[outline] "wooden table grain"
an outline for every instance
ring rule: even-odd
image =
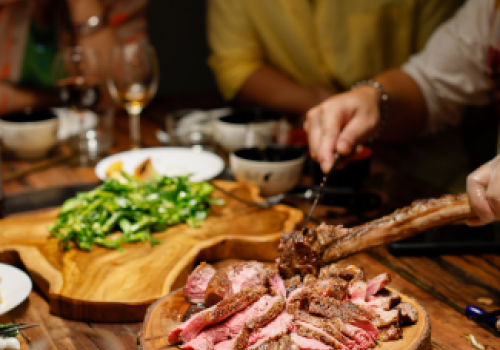
[[[385,246],[354,255],[349,260],[364,267],[369,277],[388,270],[393,278],[391,286],[421,303],[429,313],[432,326],[432,345],[434,349],[475,349],[465,336],[471,334],[487,349],[500,349],[500,337],[496,337],[493,332],[464,317],[464,308],[470,304],[477,304],[489,311],[500,309],[500,252],[496,254],[397,257],[390,254]],[[125,349],[137,349],[137,336],[142,323],[107,324],[70,321],[50,314],[47,302],[36,286],[27,300],[15,309],[0,317],[0,323],[13,322],[39,323],[40,326],[22,332],[23,348],[42,348],[39,341],[45,341],[47,349],[112,349],[106,343],[90,334],[104,331],[117,337]],[[380,194],[383,200],[382,206],[378,209],[363,215],[350,215],[328,207],[319,208],[315,216],[315,220],[350,226],[384,215],[401,206],[409,204],[413,200],[441,195],[441,191],[417,180],[382,161],[375,155],[372,164],[370,177],[367,181],[367,186]],[[40,189],[75,184],[98,182],[92,167],[79,167],[74,165],[71,157],[60,160],[56,157],[71,155],[71,150],[62,143],[49,158],[57,161],[40,167],[40,162],[22,162],[15,159],[3,149],[2,154],[2,177],[8,179],[3,185],[5,196]],[[147,111],[141,121],[142,136],[145,147],[161,146],[155,136],[155,130],[164,128],[162,117],[166,111],[177,108],[192,107],[182,103],[171,103],[166,107]],[[115,119],[114,137],[115,143],[108,153],[115,153],[127,149],[130,143],[128,136],[128,121],[125,115],[117,115]],[[22,267],[22,263],[13,256],[3,256],[2,261]],[[311,203],[301,201],[290,202],[307,212]],[[483,305],[478,302],[479,297],[493,300],[493,305]],[[200,107],[218,107],[205,100]],[[57,338],[66,331],[71,335]]]

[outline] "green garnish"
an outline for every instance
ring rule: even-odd
[[[16,337],[18,333],[19,335],[19,331],[17,328],[13,328],[11,331],[4,333],[3,332],[0,336],[4,338],[7,338]],[[0,324],[0,328],[6,328],[12,325],[12,323],[9,323],[5,324]]]
[[[193,227],[197,227],[199,222],[205,220],[210,210],[210,204],[223,204],[223,201],[214,199],[209,196],[215,188],[207,182],[193,183],[188,181],[188,176],[168,177],[157,174],[153,175],[150,180],[142,182],[122,171],[119,179],[111,178],[92,191],[79,193],[75,197],[65,201],[60,210],[56,222],[49,228],[49,232],[59,239],[64,249],[69,249],[75,246],[83,250],[90,251],[93,245],[97,245],[112,249],[119,249],[122,243],[146,241],[154,245],[161,243],[152,236],[152,232],[163,232],[167,227],[184,222]],[[107,236],[118,231],[122,231],[120,235]]]

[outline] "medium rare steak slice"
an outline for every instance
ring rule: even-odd
[[[303,288],[298,288],[289,294],[287,299],[287,303],[286,310],[289,314],[293,315],[301,309],[302,305],[301,306],[304,296],[302,292],[303,292]]]
[[[262,314],[258,316],[253,318],[246,323],[246,327],[252,330],[262,327],[271,321],[279,315],[284,309],[286,305],[286,301],[283,296],[277,296],[273,298],[275,300],[270,301],[269,306],[266,310],[262,312]]]
[[[264,295],[257,301],[240,312],[237,313],[224,322],[204,330],[195,338],[180,347],[183,349],[202,350],[213,349],[214,344],[226,340],[230,337],[238,334],[243,328],[246,322],[251,319],[258,316],[267,309],[274,299],[268,295]]]
[[[299,350],[299,347],[293,343],[293,342],[288,334],[286,334],[279,338],[280,339],[268,341],[256,347],[251,347],[247,349],[251,350]]]
[[[352,340],[348,338],[341,333],[341,328],[339,323],[335,323],[325,318],[320,317],[312,315],[304,311],[300,311],[294,315],[294,320],[297,321],[297,320],[305,322],[321,329],[326,332],[347,347],[352,348],[356,343]]]
[[[187,280],[186,284],[184,288],[184,295],[188,301],[195,304],[199,303],[203,303],[205,299],[205,293],[209,282],[215,273],[217,271],[210,265],[203,262],[196,267],[194,271],[190,274]]]
[[[181,339],[188,342],[196,337],[200,333],[202,329],[222,321],[234,314],[244,309],[249,305],[253,303],[265,294],[267,290],[264,286],[257,289],[251,287],[247,287],[241,291],[225,299],[216,305],[208,309],[202,311],[194,315],[187,321],[183,323],[175,329],[170,332],[168,338],[170,343],[174,344],[180,341]]]
[[[219,343],[214,346],[214,350],[232,350],[233,348],[234,343],[234,339],[230,339]]]
[[[264,285],[267,275],[267,271],[263,264],[255,261],[249,261],[251,262],[238,263],[232,264],[217,271],[209,282],[206,290],[205,299],[205,306],[211,306],[228,297],[233,294],[238,292],[246,287],[251,286],[257,288]]]
[[[329,318],[338,318],[344,322],[350,323],[354,321],[370,321],[373,315],[349,301],[343,300],[344,301],[339,301],[332,298],[322,297],[316,297],[310,301],[309,308],[309,312]]]
[[[295,321],[297,334],[304,337],[309,338],[315,339],[329,345],[335,349],[347,350],[348,348],[332,336],[320,328],[305,322],[301,321]]]
[[[274,291],[276,295],[280,295],[286,298],[287,294],[287,291],[284,282],[281,277],[277,271],[270,271],[267,278],[270,288]]]
[[[399,311],[400,321],[403,324],[413,324],[417,322],[418,320],[418,314],[416,309],[408,303],[402,303],[397,306],[397,310]]]
[[[332,278],[328,279],[317,280],[304,287],[303,290],[307,293],[307,297],[310,299],[317,295],[328,297],[332,297],[339,300],[345,299],[347,295],[348,286],[348,282],[339,278]]]
[[[281,296],[274,296],[268,303],[265,309],[261,311],[261,313],[257,314],[251,319],[247,320],[243,329],[239,333],[236,338],[235,343],[234,350],[244,349],[247,345],[249,341],[249,338],[252,332],[264,326],[276,318],[284,310],[286,303],[285,299]]]
[[[325,344],[317,340],[301,336],[296,333],[291,333],[291,339],[294,344],[298,346],[300,350],[329,350],[333,349],[332,347]]]
[[[356,281],[351,283],[348,289],[351,300],[357,300],[363,302],[365,302],[366,298],[366,295],[367,283],[363,281]]]
[[[381,290],[387,285],[390,283],[391,279],[389,274],[387,273],[382,273],[371,280],[367,283],[366,292],[366,296],[369,297],[374,295]]]
[[[367,305],[375,308],[379,308],[386,311],[391,309],[400,303],[401,297],[397,294],[390,291],[386,289],[382,289],[381,291],[376,294],[372,296],[368,297],[368,301]]]
[[[256,347],[261,345],[270,340],[278,339],[278,338],[292,330],[294,326],[292,320],[292,316],[286,312],[282,312],[282,313],[269,323],[267,325],[252,332],[249,338],[248,346]]]

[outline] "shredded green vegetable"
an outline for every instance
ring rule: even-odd
[[[66,200],[60,209],[56,223],[49,228],[49,232],[59,239],[64,249],[69,249],[75,246],[83,250],[90,251],[93,245],[97,245],[112,249],[120,249],[121,243],[149,241],[153,246],[161,242],[153,237],[152,233],[165,231],[167,227],[184,222],[193,227],[197,227],[198,222],[205,220],[210,210],[210,204],[223,204],[223,201],[209,197],[214,189],[212,185],[206,182],[192,183],[188,181],[188,176],[166,177],[155,173],[149,181],[142,182],[122,171],[118,179],[113,178],[106,180],[103,184],[91,191],[78,193],[76,197]],[[107,236],[118,231],[122,231],[120,235]]]

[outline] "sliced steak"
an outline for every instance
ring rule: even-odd
[[[370,348],[375,346],[374,342],[370,335],[364,330],[360,328],[350,324],[343,323],[338,319],[334,322],[339,322],[339,325],[341,328],[342,333],[354,340],[356,343],[356,349],[365,349]]]
[[[225,298],[233,294],[231,280],[229,279],[228,270],[226,267],[221,269],[217,270],[209,282],[206,289],[204,301],[204,305],[208,307],[216,304]]]
[[[344,322],[350,323],[354,321],[370,321],[373,315],[349,301],[344,300],[342,301],[336,300],[332,298],[322,297],[316,297],[310,301],[308,312],[330,318],[338,318]]]
[[[397,306],[397,310],[399,311],[400,321],[403,324],[413,324],[417,322],[418,320],[418,313],[416,309],[408,303],[402,303],[398,305]]]
[[[265,294],[267,290],[264,286],[257,289],[251,287],[247,287],[241,291],[225,299],[214,306],[198,313],[172,331],[170,333],[168,337],[171,344],[175,344],[181,340],[188,342],[196,337],[200,333],[202,329],[214,324],[222,321],[234,314],[242,310],[259,299]]]
[[[379,334],[378,328],[372,323],[373,322],[368,321],[355,321],[350,324],[356,327],[365,331],[372,340],[376,340]]]
[[[259,346],[270,340],[277,339],[288,332],[288,331],[293,329],[292,316],[286,312],[282,312],[282,313],[269,323],[267,325],[252,332],[249,338],[248,345],[251,345],[255,347]]]
[[[234,339],[230,339],[219,343],[214,346],[214,350],[231,350],[233,349]]]
[[[299,347],[293,343],[293,342],[288,334],[283,335],[283,336],[276,340],[272,340],[264,343],[256,347],[253,346],[247,349],[251,350],[299,350]]]
[[[187,300],[192,303],[196,304],[204,302],[205,298],[205,293],[209,282],[215,273],[217,271],[210,265],[203,262],[196,267],[194,271],[190,274],[187,280],[186,284],[184,288],[184,294]]]
[[[216,271],[216,272],[208,284],[205,295],[205,306],[211,306],[239,291],[249,286],[256,288],[264,285],[267,275],[267,271],[262,263],[251,261],[250,262],[238,263],[232,264]]]
[[[348,289],[349,291],[349,295],[352,300],[358,300],[362,302],[365,302],[366,298],[366,293],[367,283],[362,281],[356,281],[352,283],[351,283]]]
[[[400,303],[401,297],[397,294],[386,289],[382,289],[381,291],[374,295],[367,298],[368,302],[367,305],[375,308],[379,308],[386,311],[391,309]]]
[[[328,279],[334,277],[338,277],[343,279],[347,281],[366,281],[366,276],[364,271],[362,268],[355,265],[343,263],[335,263],[325,266],[320,269],[319,278],[322,279]]]
[[[298,346],[300,350],[329,350],[333,349],[332,347],[325,344],[317,340],[301,336],[296,333],[291,333],[291,339],[294,344]]]
[[[384,342],[392,340],[397,340],[401,338],[402,336],[402,332],[401,328],[397,325],[391,325],[388,327],[381,328],[380,327],[379,332],[378,340]]]
[[[302,284],[300,275],[296,275],[291,278],[285,280],[284,283],[286,288],[287,294],[287,295],[298,288],[301,287]]]
[[[307,293],[309,299],[310,299],[317,295],[322,296],[328,297],[332,297],[339,300],[342,300],[346,298],[348,289],[348,282],[345,281],[339,278],[331,278],[329,279],[321,280],[317,280],[307,285],[303,288]]]
[[[213,348],[214,344],[225,340],[230,337],[237,335],[243,328],[246,322],[251,319],[258,316],[269,307],[273,299],[270,295],[264,295],[257,301],[240,312],[237,313],[224,322],[204,330],[195,338],[180,347],[184,349],[208,350]]]
[[[274,271],[270,271],[268,274],[268,283],[270,287],[270,289],[272,288],[275,292],[275,293],[280,295],[286,298],[287,294],[287,291],[284,282],[278,272]]]
[[[283,296],[277,296],[269,303],[269,307],[260,315],[251,319],[251,320],[246,323],[246,325],[250,330],[254,330],[262,327],[271,321],[275,318],[284,310],[286,305],[286,301]]]
[[[382,273],[371,280],[367,283],[366,292],[366,296],[369,297],[374,295],[381,290],[387,285],[390,283],[391,279],[389,274],[387,273]]]
[[[286,311],[290,314],[292,315],[299,311],[301,308],[302,301],[304,296],[302,292],[303,292],[303,288],[298,288],[292,292],[288,295],[287,302]]]
[[[296,332],[301,336],[308,338],[315,339],[332,347],[335,349],[347,350],[348,348],[332,336],[320,328],[312,325],[308,323],[301,321],[295,321],[296,327]]]
[[[315,316],[303,311],[300,311],[294,315],[294,320],[297,321],[297,320],[302,321],[322,329],[341,343],[347,347],[352,348],[356,343],[341,333],[341,327],[339,323],[335,323],[325,318]]]

